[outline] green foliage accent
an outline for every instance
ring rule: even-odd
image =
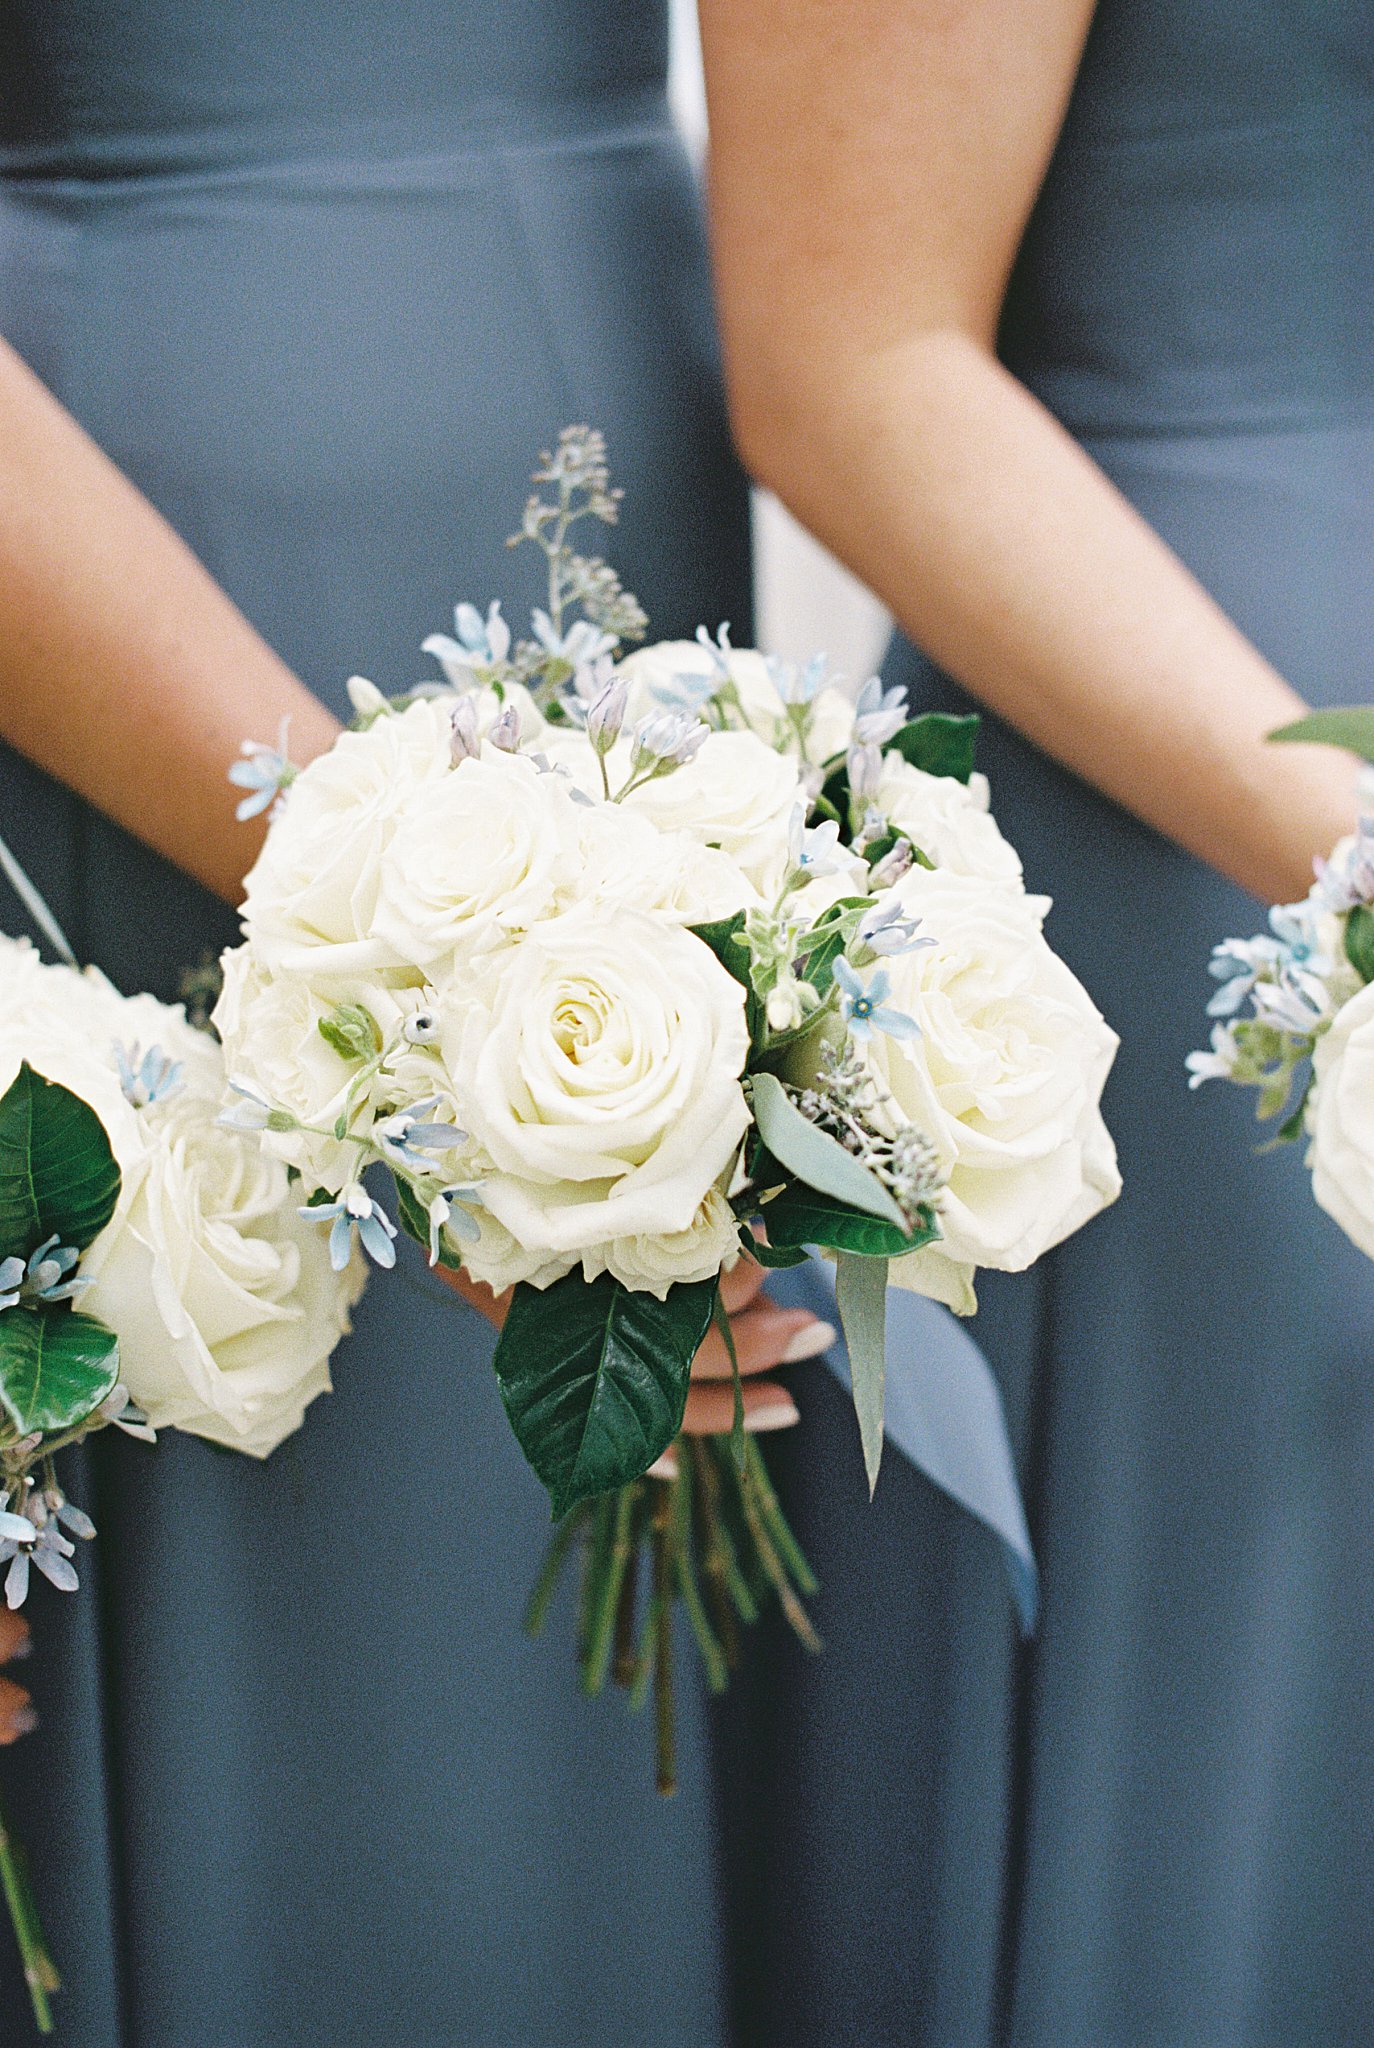
[[[0,1405],[21,1435],[67,1431],[85,1419],[112,1391],[118,1378],[118,1342],[115,1334],[96,1319],[56,1304],[14,1308],[0,1315]]]
[[[832,904],[798,942],[798,954],[801,976],[811,983],[819,995],[824,996],[832,986],[834,962],[842,956],[853,938],[864,915],[872,906],[872,898],[845,897]]]
[[[807,1263],[808,1253],[800,1246],[785,1245],[779,1246],[756,1239],[746,1227],[742,1226],[740,1233],[741,1245],[746,1254],[767,1269],[784,1269]]]
[[[395,1175],[394,1184],[396,1193],[398,1219],[405,1232],[428,1253],[430,1246],[429,1217],[426,1209],[409,1182]],[[461,1270],[462,1257],[454,1250],[445,1232],[440,1232],[438,1247],[438,1265],[451,1270]]]
[[[874,1175],[852,1154],[802,1114],[775,1075],[759,1072],[752,1079],[752,1100],[755,1119],[762,1141],[776,1160],[812,1188],[837,1199],[841,1203],[880,1217],[905,1232],[904,1220],[894,1200]]]
[[[1347,959],[1366,984],[1374,980],[1374,911],[1362,904],[1352,907],[1346,921],[1344,942]]]
[[[764,1205],[761,1211],[774,1253],[811,1245],[846,1251],[857,1255],[887,1259],[910,1253],[938,1239],[940,1233],[932,1215],[912,1232],[864,1212],[793,1180],[780,1193]]]
[[[347,1061],[361,1061],[373,1058],[383,1049],[382,1033],[371,1013],[360,1003],[339,1004],[330,1014],[318,1019],[318,1030],[327,1043]]]
[[[1356,706],[1319,710],[1268,734],[1270,741],[1285,743],[1318,743],[1344,748],[1368,762],[1374,762],[1374,707]]]
[[[690,931],[708,947],[732,976],[743,985],[748,986],[750,957],[747,941],[744,935],[745,913],[741,911],[728,918],[688,927]]]
[[[881,1462],[885,1408],[885,1318],[888,1271],[886,1262],[841,1251],[837,1258],[836,1295],[849,1358],[853,1394],[870,1492],[874,1492]]]
[[[46,1080],[26,1063],[0,1101],[0,1258],[25,1257],[54,1234],[62,1245],[84,1251],[110,1220],[119,1196],[122,1178],[103,1126],[94,1111],[70,1090]]]
[[[561,1517],[581,1500],[615,1489],[639,1477],[675,1437],[681,1426],[692,1360],[710,1324],[717,1285],[715,1279],[673,1287],[662,1303],[647,1293],[628,1290],[607,1274],[589,1282],[575,1272],[540,1291],[524,1283],[515,1289],[495,1355],[495,1368],[506,1411],[523,1452],[551,1495],[554,1517]]]
[[[907,723],[888,744],[884,751],[897,751],[911,765],[929,774],[950,777],[966,784],[973,772],[975,743],[981,722],[978,714],[958,715],[931,711]]]

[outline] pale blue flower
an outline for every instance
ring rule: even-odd
[[[1280,946],[1274,938],[1262,935],[1251,940],[1228,939],[1213,949],[1208,972],[1223,985],[1213,994],[1207,1005],[1207,1014],[1216,1017],[1234,1016],[1253,992],[1260,975],[1274,970],[1280,961]]]
[[[114,1387],[96,1412],[102,1421],[118,1428],[131,1436],[150,1443],[157,1443],[156,1432],[149,1424],[145,1415],[131,1401],[127,1387],[121,1382]]]
[[[841,957],[834,962],[833,971],[835,981],[841,991],[842,1012],[850,1034],[860,1041],[869,1040],[875,1028],[896,1039],[907,1040],[920,1036],[920,1026],[914,1019],[885,1005],[891,990],[890,978],[885,971],[876,972],[866,986],[847,960]]]
[[[845,865],[844,851],[838,845],[839,825],[835,820],[826,820],[816,827],[806,828],[804,808],[799,804],[793,810],[789,824],[789,867],[792,874],[804,876],[808,881],[841,872]]]
[[[31,1496],[25,1516],[4,1512],[0,1517],[0,1562],[10,1564],[5,1581],[5,1600],[12,1611],[22,1606],[28,1594],[31,1563],[60,1591],[77,1591],[79,1578],[70,1561],[76,1547],[63,1533],[55,1517],[50,1514],[41,1494]],[[8,1508],[8,1494],[0,1494],[0,1507]],[[13,1526],[23,1523],[22,1536]]]
[[[331,1264],[336,1271],[343,1271],[348,1265],[352,1248],[352,1235],[355,1227],[366,1252],[382,1268],[394,1267],[396,1260],[395,1239],[398,1229],[381,1207],[360,1183],[351,1183],[333,1203],[302,1206],[298,1213],[309,1222],[330,1223],[329,1247]]]
[[[492,601],[484,620],[476,606],[462,602],[455,609],[455,639],[445,634],[432,634],[422,642],[421,651],[433,655],[439,662],[450,685],[459,690],[471,690],[478,682],[477,670],[498,666],[506,659],[511,643],[510,628],[502,617],[499,601]]]
[[[857,937],[875,953],[884,956],[892,956],[933,946],[936,942],[934,938],[920,933],[920,920],[907,917],[900,903],[894,901],[883,904],[876,904],[864,914],[858,928]]]
[[[283,793],[297,773],[286,752],[289,717],[284,717],[281,723],[276,749],[251,741],[242,742],[241,752],[245,758],[234,763],[228,771],[228,780],[235,786],[250,791],[235,808],[238,821],[245,821],[267,810]]]
[[[130,1048],[119,1041],[114,1041],[112,1047],[123,1093],[133,1107],[140,1109],[167,1099],[182,1085],[183,1063],[169,1059],[156,1044],[144,1054],[136,1041]]]
[[[447,1188],[428,1203],[430,1266],[436,1265],[439,1259],[441,1238],[446,1229],[468,1241],[477,1241],[480,1236],[480,1227],[467,1208],[483,1206],[481,1182]]]
[[[70,1277],[81,1256],[73,1247],[62,1247],[55,1233],[30,1254],[27,1261],[11,1256],[0,1262],[0,1312],[22,1301],[56,1302],[73,1298],[93,1283],[83,1277]]]
[[[825,679],[828,659],[824,652],[813,656],[802,669],[777,657],[768,657],[767,669],[774,688],[781,701],[790,707],[804,706],[813,702]]]
[[[879,745],[864,742],[852,745],[846,758],[851,799],[857,802],[865,802],[876,795],[881,782],[882,772],[882,754]]]
[[[598,755],[610,753],[620,735],[628,706],[628,685],[624,679],[612,676],[587,707],[585,726],[587,738]]]
[[[1317,917],[1310,903],[1274,906],[1269,913],[1270,928],[1278,943],[1280,959],[1284,964],[1303,968],[1314,974],[1325,975],[1331,972],[1332,963],[1322,948],[1317,929]]]
[[[605,632],[586,620],[578,620],[564,633],[560,634],[547,613],[536,607],[532,614],[532,624],[536,639],[550,657],[567,662],[574,671],[594,663],[602,656],[613,653],[618,644],[616,636]]]
[[[857,743],[868,746],[885,746],[906,723],[907,717],[905,689],[899,685],[885,690],[880,677],[874,675],[864,686],[856,701],[854,733]]]
[[[408,1173],[431,1173],[439,1170],[435,1162],[424,1155],[431,1152],[447,1152],[467,1141],[467,1133],[452,1124],[427,1120],[440,1103],[440,1097],[436,1095],[405,1110],[396,1112],[374,1124],[373,1137],[389,1163]]]
[[[631,768],[637,774],[647,768],[666,765],[683,766],[694,758],[709,735],[709,727],[685,713],[665,711],[645,717],[635,729]]]
[[[227,1082],[228,1089],[241,1100],[221,1111],[216,1120],[217,1124],[226,1128],[252,1132],[268,1129],[275,1113],[273,1107],[252,1082],[241,1077],[229,1076]]]
[[[1211,1079],[1232,1079],[1240,1053],[1233,1024],[1217,1022],[1211,1031],[1211,1051],[1194,1051],[1187,1055],[1185,1063],[1189,1076],[1188,1087],[1195,1090]]]
[[[1328,1014],[1330,999],[1326,984],[1316,975],[1300,968],[1284,967],[1277,981],[1262,981],[1256,984],[1252,998],[1256,1017],[1282,1031],[1301,1037],[1310,1036]]]

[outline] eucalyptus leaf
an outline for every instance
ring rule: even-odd
[[[929,774],[953,778],[967,784],[973,771],[975,742],[981,721],[977,714],[960,715],[931,711],[910,721],[888,742],[886,751],[896,751],[911,765]]]
[[[1270,733],[1268,737],[1272,742],[1315,743],[1345,748],[1366,761],[1374,762],[1374,706],[1353,706],[1319,710]]]
[[[21,1435],[66,1431],[84,1420],[112,1391],[118,1379],[118,1343],[116,1334],[95,1318],[71,1310],[65,1305],[20,1306],[0,1314],[0,1405]]]
[[[759,1072],[752,1079],[753,1111],[760,1135],[772,1157],[811,1187],[893,1224],[905,1233],[904,1219],[893,1198],[868,1169],[832,1137],[802,1115],[775,1075]]]
[[[1374,911],[1361,903],[1351,909],[1346,921],[1344,943],[1347,959],[1366,984],[1374,981]]]
[[[836,1296],[848,1354],[852,1387],[870,1493],[875,1490],[882,1456],[885,1404],[886,1366],[886,1303],[888,1268],[886,1260],[862,1257],[841,1250],[837,1255]]]
[[[26,1257],[50,1236],[79,1251],[86,1249],[111,1219],[120,1193],[121,1175],[104,1128],[94,1110],[72,1091],[45,1079],[25,1062],[0,1101],[0,1258]]]
[[[589,1282],[575,1272],[540,1291],[524,1283],[515,1289],[496,1351],[495,1368],[506,1411],[525,1456],[550,1493],[555,1517],[561,1517],[579,1501],[622,1486],[639,1477],[671,1443],[681,1426],[692,1361],[712,1318],[716,1279],[674,1286],[662,1303],[649,1293],[628,1290],[607,1274]]]

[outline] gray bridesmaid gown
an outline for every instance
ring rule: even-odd
[[[1206,1038],[1207,951],[1223,935],[1256,929],[1256,905],[988,720],[981,757],[1032,884],[1057,898],[1050,932],[1124,1038],[1106,1102],[1126,1182],[1120,1203],[1029,1276],[982,1283],[977,1335],[1003,1380],[1045,1582],[1039,1639],[1018,1656],[990,1539],[894,1459],[869,1511],[853,1472],[851,1415],[828,1375],[806,1368],[802,1426],[776,1448],[791,1477],[790,1506],[822,1578],[826,1657],[811,1663],[779,1637],[726,1710],[723,1820],[733,1875],[738,2038],[753,2048],[1365,2048],[1374,2020],[1374,1270],[1314,1207],[1298,1151],[1258,1158],[1249,1098],[1221,1087],[1188,1096],[1183,1056]],[[1282,672],[1316,704],[1369,699],[1374,615],[1374,14],[1363,0],[1103,0],[1054,162],[1021,250],[1002,333],[1003,355]],[[922,707],[961,700],[912,650],[894,647],[888,670]]]
[[[666,634],[725,617],[749,632],[747,503],[725,431],[694,182],[664,105],[664,7],[616,0],[7,0],[0,12],[0,330],[166,515],[268,639],[337,711],[352,670],[403,688],[430,666],[417,650],[461,598],[537,599],[536,562],[506,553],[537,450],[571,420],[603,426],[626,499],[616,558]],[[102,1532],[79,1599],[36,1594],[38,1732],[0,1766],[38,1865],[46,1918],[68,1982],[58,2011],[64,2048],[430,2048],[711,2047],[724,2038],[717,1900],[701,1713],[684,1699],[684,1791],[667,1808],[654,1795],[645,1727],[579,1697],[561,1639],[528,1645],[518,1616],[547,1533],[547,1506],[502,1417],[485,1326],[411,1262],[404,1276],[374,1286],[305,1431],[262,1467],[181,1440],[101,1445],[83,1494]],[[80,949],[126,986],[160,989],[232,928],[223,910],[40,774],[1,755],[0,817]],[[0,2042],[34,2038],[0,1927]]]

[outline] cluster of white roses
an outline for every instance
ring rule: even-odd
[[[802,676],[721,640],[652,645],[613,664],[603,644],[569,649],[569,688],[543,710],[517,681],[492,684],[503,624],[460,608],[460,640],[434,640],[447,680],[395,705],[355,680],[358,726],[289,782],[245,894],[243,945],[228,954],[217,1022],[245,1121],[312,1189],[341,1251],[354,1224],[385,1263],[395,1228],[361,1181],[378,1158],[394,1169],[409,1227],[423,1214],[432,1249],[493,1286],[547,1285],[575,1268],[662,1296],[677,1282],[707,1279],[735,1256],[751,1113],[746,1080],[761,1050],[798,1086],[787,1055],[811,1042],[817,995],[788,958],[800,932],[854,904],[830,1020],[880,1081],[881,1122],[918,1128],[939,1163],[941,1241],[893,1262],[892,1280],[971,1311],[976,1267],[1023,1268],[1115,1196],[1120,1182],[1098,1101],[1117,1041],[1042,933],[1047,901],[1026,894],[1017,857],[990,816],[986,780],[925,773],[885,746],[903,720],[875,683],[856,704],[814,667]],[[718,924],[743,912],[763,1021],[751,1032],[743,983],[692,928]],[[807,824],[828,768],[844,759],[865,830],[847,847],[834,824]],[[865,858],[879,839],[896,844],[895,858]]]
[[[281,1163],[266,1156],[251,1137],[218,1126],[225,1094],[223,1060],[213,1038],[188,1024],[184,1012],[144,995],[126,999],[97,971],[45,965],[29,943],[0,936],[0,1095],[8,1089],[26,1060],[47,1079],[69,1090],[97,1114],[121,1172],[121,1189],[113,1217],[82,1257],[80,1308],[116,1332],[121,1385],[154,1428],[178,1428],[260,1457],[301,1424],[307,1404],[329,1387],[329,1357],[345,1331],[363,1280],[358,1262],[335,1272],[318,1234],[299,1214],[300,1195]]]
[[[1214,949],[1210,973],[1219,984],[1207,1007],[1214,1019],[1210,1048],[1188,1056],[1191,1087],[1219,1078],[1257,1090],[1257,1113],[1262,1120],[1282,1119],[1277,1136],[1286,1141],[1308,1140],[1306,1157],[1316,1200],[1362,1251],[1374,1258],[1374,815],[1365,815],[1356,834],[1340,842],[1329,861],[1318,864],[1316,881],[1304,901],[1271,909],[1268,931],[1250,939],[1229,939]],[[1374,793],[1367,769],[1360,785],[1367,810]]]

